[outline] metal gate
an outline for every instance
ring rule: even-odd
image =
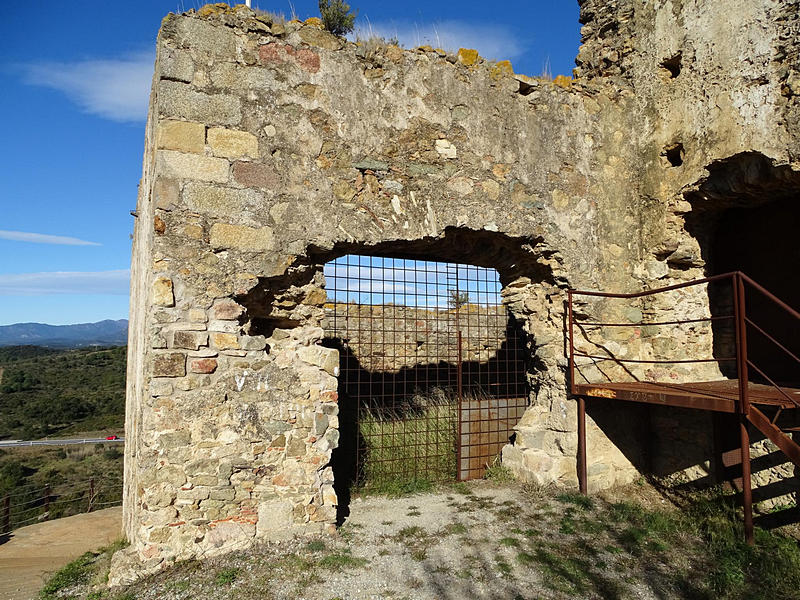
[[[493,269],[460,264],[367,256],[348,255],[325,265],[326,291],[326,344],[339,348],[340,451],[353,455],[352,483],[359,487],[380,487],[424,481],[437,482],[481,478],[514,433],[513,428],[528,405],[524,344],[501,299],[498,273]]]

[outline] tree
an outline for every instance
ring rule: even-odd
[[[448,300],[451,309],[458,309],[465,305],[469,302],[469,294],[466,292],[460,292],[457,290],[450,290],[450,297]]]
[[[350,6],[341,0],[319,0],[319,7],[321,18],[326,29],[335,35],[339,36],[343,36],[353,31],[354,27],[354,22],[358,12],[351,12]]]

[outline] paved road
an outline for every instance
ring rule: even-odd
[[[34,599],[48,576],[85,552],[110,544],[120,537],[122,524],[121,507],[114,507],[90,513],[73,516],[24,527],[14,531],[10,540],[0,546],[0,600],[29,600]]]
[[[79,439],[53,439],[28,441],[20,440],[12,440],[0,441],[0,448],[9,447],[34,446],[60,446],[78,444],[111,443],[124,443],[125,438],[118,438],[114,440],[109,440],[105,438],[83,438]]]

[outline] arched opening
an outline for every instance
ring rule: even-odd
[[[340,350],[339,392],[340,440],[332,461],[338,488],[353,486],[382,491],[424,488],[435,482],[480,479],[514,435],[513,429],[528,405],[525,348],[520,328],[502,302],[499,275],[495,269],[464,264],[378,256],[348,255],[325,264],[326,295],[325,343]]]
[[[692,203],[692,211],[686,216],[686,229],[698,240],[707,276],[742,271],[790,306],[800,307],[800,280],[797,276],[797,267],[800,263],[800,247],[796,240],[800,225],[800,174],[787,166],[776,166],[766,157],[757,153],[742,153],[708,166],[709,176],[685,197]],[[787,351],[800,357],[800,323],[755,289],[747,288],[745,309],[750,323],[746,326],[749,381],[764,384],[774,383],[791,388],[800,387],[800,365]],[[722,374],[729,378],[737,378],[736,362],[730,359],[736,355],[734,320],[725,318],[735,312],[730,280],[708,286],[708,299],[712,317],[719,318],[712,326],[714,357],[718,360]],[[763,438],[753,430],[754,452],[753,470],[761,487],[754,490],[754,500],[780,504],[784,495],[797,489],[796,483],[770,470],[786,458],[778,452],[759,449],[758,444]],[[715,470],[718,480],[737,480],[740,474],[738,424],[735,416],[713,413]],[[794,415],[776,413],[773,419],[792,420]]]
[[[796,239],[800,226],[800,174],[787,167],[775,167],[764,155],[747,152],[709,166],[710,176],[688,197],[694,209],[687,217],[687,229],[699,240],[708,276],[741,270],[790,306],[800,306],[800,279],[795,275],[800,261],[800,246]],[[747,315],[757,327],[748,327],[747,351],[749,358],[764,374],[753,368],[751,376],[754,381],[766,382],[765,376],[780,384],[794,387],[800,383],[800,370],[796,361],[763,334],[769,335],[796,355],[800,357],[800,323],[776,307],[762,293],[748,293],[746,307]],[[718,360],[734,355],[732,323],[719,320],[714,325],[714,351]],[[712,315],[720,317],[731,314],[733,309],[729,284],[710,285],[709,292]],[[735,377],[735,363],[723,361],[720,366],[727,377]]]

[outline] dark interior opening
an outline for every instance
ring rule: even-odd
[[[710,176],[699,187],[697,191],[687,195],[693,206],[693,211],[687,217],[687,229],[699,239],[708,276],[737,271],[743,272],[793,308],[800,309],[800,246],[796,239],[800,228],[800,174],[787,167],[775,167],[764,155],[746,152],[709,166]],[[746,287],[746,313],[753,324],[747,327],[748,357],[764,374],[750,368],[751,381],[766,383],[765,375],[779,384],[795,387],[800,383],[800,364],[786,350],[800,357],[800,322],[752,287]],[[714,324],[714,349],[716,358],[735,356],[733,323],[720,321]],[[729,281],[708,287],[713,317],[733,314],[732,294]],[[727,362],[720,365],[727,377],[736,377],[735,363]],[[759,328],[784,346],[785,351],[768,339]]]
[[[680,74],[682,66],[682,53],[680,52],[671,57],[663,60],[660,65],[669,76],[670,79],[676,78]]]
[[[684,146],[680,143],[676,143],[665,147],[662,155],[671,167],[678,167],[682,165],[684,161]]]
[[[796,199],[786,199],[754,208],[729,209],[720,218],[712,248],[714,273],[742,271],[792,307],[800,307],[800,244],[797,237],[800,232],[800,207]],[[793,352],[796,356],[800,356],[800,322],[779,308],[761,293],[747,289],[747,316],[759,327]],[[753,327],[748,327],[748,357],[774,381],[785,384],[800,383],[798,376],[800,365],[790,356]],[[764,379],[757,373],[753,373],[753,378]]]

